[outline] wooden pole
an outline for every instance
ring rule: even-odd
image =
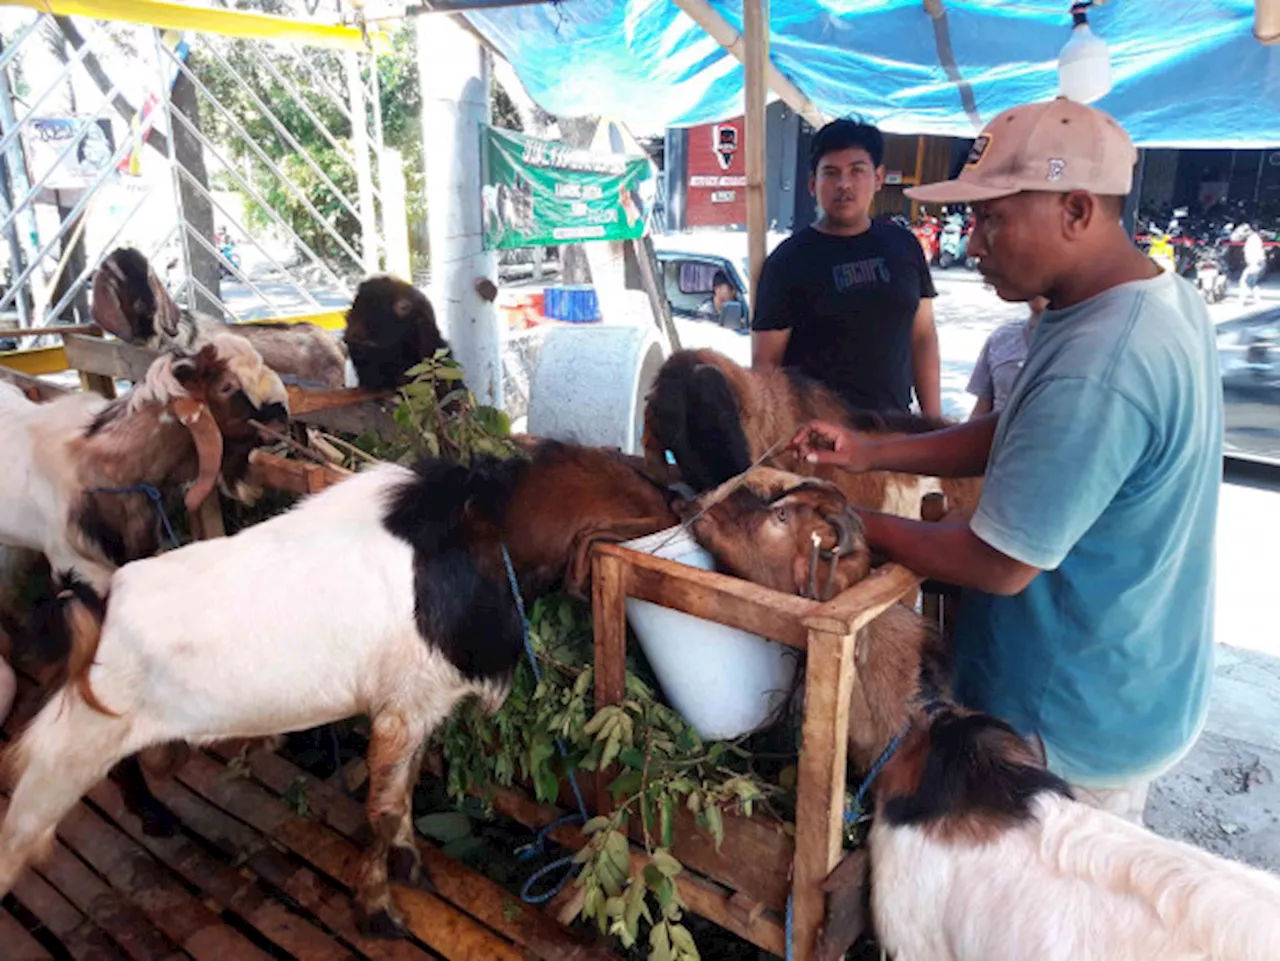
[[[593,619],[595,642],[595,707],[597,711],[604,707],[621,702],[625,696],[626,661],[626,618],[625,601],[627,594],[628,568],[622,559],[597,553],[592,560]],[[607,814],[613,809],[607,786],[617,774],[615,767],[598,773],[596,780],[596,814]]]
[[[854,667],[854,635],[811,630],[809,637],[802,742],[798,773],[795,848],[793,868],[793,949],[795,961],[811,961],[825,908],[823,883],[841,860],[849,709]]]
[[[766,254],[767,215],[765,189],[766,161],[765,143],[767,76],[769,60],[769,0],[744,0],[745,78],[745,135],[747,192],[746,196],[750,284],[750,294],[753,299],[758,295],[758,282]]]

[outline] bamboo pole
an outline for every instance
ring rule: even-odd
[[[743,34],[726,21],[706,0],[674,0],[677,6],[682,10],[733,56],[745,64],[745,44]],[[818,107],[770,61],[766,61],[768,87],[812,126],[818,128],[824,125],[825,119]]]
[[[765,144],[766,128],[766,68],[769,62],[769,0],[744,0],[745,74],[744,102],[745,106],[746,192],[750,291],[753,298],[758,294],[760,275],[766,255],[766,239],[767,217],[765,187],[766,157]]]

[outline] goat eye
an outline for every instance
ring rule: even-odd
[[[778,507],[774,509],[774,517],[776,521],[782,524],[788,524],[788,516],[786,508],[782,507]]]
[[[219,386],[218,393],[220,397],[230,397],[237,389],[237,385],[233,383],[225,383]]]

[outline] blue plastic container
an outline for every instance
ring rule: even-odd
[[[572,323],[586,323],[599,321],[599,308],[597,296],[593,287],[589,285],[557,285],[544,288],[543,314],[549,318]]]

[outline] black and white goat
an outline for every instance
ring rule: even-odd
[[[231,325],[195,311],[184,311],[175,304],[146,258],[137,250],[125,247],[112,250],[94,276],[92,310],[94,321],[105,330],[130,343],[157,349],[176,347],[195,350],[216,335],[233,332],[249,341],[272,370],[303,382],[336,389],[344,385],[346,357],[337,339],[315,324],[261,323]]]
[[[1074,800],[1066,784],[1042,767],[1024,740],[1001,720],[955,707],[944,694],[945,665],[918,644],[919,634],[882,632],[859,637],[850,718],[850,756],[865,771],[901,731],[901,741],[872,786],[876,814],[870,834],[873,921],[879,940],[893,957],[923,961],[1077,961],[1084,958],[1150,961],[1179,958],[1206,961],[1266,961],[1280,957],[1280,878],[1155,834],[1128,821]]]
[[[503,703],[521,646],[521,625],[501,554],[506,544],[527,600],[557,585],[594,537],[626,537],[661,529],[673,522],[662,491],[609,452],[544,443],[528,459],[480,460],[471,467],[428,460],[414,470],[386,464],[355,475],[276,517],[237,533],[124,566],[113,577],[104,611],[99,595],[78,584],[61,620],[71,634],[68,680],[37,716],[6,761],[15,786],[0,834],[0,896],[9,891],[26,863],[52,836],[57,822],[118,760],[153,745],[275,735],[366,713],[371,717],[368,813],[376,837],[355,882],[365,930],[390,934],[402,930],[387,876],[415,883],[422,875],[411,819],[411,799],[427,737],[463,698],[476,694],[491,711]]]

